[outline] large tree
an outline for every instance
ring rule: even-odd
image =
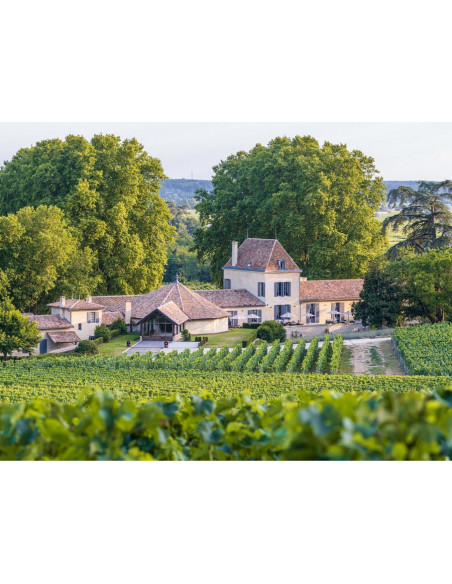
[[[421,181],[417,191],[405,185],[390,191],[388,195],[388,204],[394,207],[400,207],[400,211],[384,220],[383,225],[384,232],[390,227],[401,230],[406,237],[388,250],[389,257],[394,258],[404,249],[411,249],[418,253],[423,253],[429,250],[447,246],[452,244],[452,213],[445,203],[452,200],[452,181],[434,182]]]
[[[99,278],[97,288],[92,292],[119,294],[146,292],[160,286],[167,257],[167,247],[173,236],[174,230],[169,224],[170,214],[164,201],[159,195],[160,184],[165,177],[159,160],[148,155],[136,139],[124,140],[112,135],[96,135],[90,142],[79,136],[69,136],[64,140],[49,140],[38,142],[34,147],[21,149],[0,171],[0,214],[14,213],[25,206],[54,205],[62,208],[69,222],[76,230],[82,248],[90,250],[96,257],[96,267]]]
[[[45,303],[53,300],[61,294],[68,295],[85,295],[96,286],[96,277],[93,273],[94,257],[90,249],[81,247],[74,228],[70,227],[64,217],[62,210],[57,207],[40,205],[36,208],[24,207],[16,213],[0,218],[0,273],[5,273],[9,294],[15,305],[22,310],[35,312],[43,309]]]
[[[30,320],[14,307],[10,300],[5,300],[0,303],[0,353],[5,361],[12,352],[22,350],[28,352],[32,352],[41,339],[41,335],[35,322]]]
[[[364,277],[363,289],[360,294],[361,300],[353,305],[353,314],[355,318],[362,320],[363,325],[368,325],[380,328],[384,325],[391,326],[395,326],[398,319],[402,314],[404,297],[403,292],[403,287],[388,273],[386,265],[386,270],[381,266],[376,264],[371,267]]]
[[[373,258],[381,252],[385,244],[380,225],[374,215],[383,200],[384,186],[381,178],[377,177],[373,159],[356,150],[349,151],[346,146],[325,142],[322,147],[314,138],[296,136],[293,140],[286,137],[273,139],[267,146],[258,144],[248,152],[239,152],[214,167],[213,192],[198,191],[196,207],[200,215],[201,228],[195,231],[195,244],[199,259],[210,261],[217,279],[221,279],[221,266],[228,260],[232,238],[243,242],[247,235],[251,237],[272,238],[276,236],[309,278],[352,278],[362,276]]]

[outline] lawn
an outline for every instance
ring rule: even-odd
[[[205,347],[220,347],[229,346],[231,347],[240,341],[246,340],[255,334],[255,329],[240,328],[232,329],[224,333],[208,334],[208,341]]]
[[[114,356],[120,355],[123,351],[127,349],[127,341],[130,340],[132,345],[139,339],[139,333],[134,333],[132,334],[121,335],[116,337],[107,343],[103,343],[99,345],[99,354],[105,355]]]

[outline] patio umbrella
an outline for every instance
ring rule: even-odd
[[[288,318],[288,319],[290,318],[295,319],[296,317],[292,313],[288,312],[286,313],[285,313],[281,315],[280,314],[280,318],[284,318],[282,319]]]
[[[346,311],[342,314],[347,315],[348,318],[347,319],[348,321],[351,319],[349,318],[351,314],[352,316],[352,312],[350,311]]]
[[[335,310],[331,311],[330,311],[325,314],[336,315],[340,315],[341,313]]]
[[[315,317],[315,314],[309,313],[306,312],[306,313],[300,315],[301,318],[308,318]]]

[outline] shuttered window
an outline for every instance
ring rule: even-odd
[[[290,296],[291,294],[291,282],[275,282],[274,287],[274,295],[275,297],[286,296]]]

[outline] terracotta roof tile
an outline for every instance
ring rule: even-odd
[[[137,296],[132,303],[132,318],[140,320],[147,316],[162,305],[167,303],[173,301],[183,313],[187,316],[189,320],[200,320],[221,318],[228,317],[228,313],[179,282],[176,282],[165,286],[148,294]]]
[[[172,301],[162,304],[156,309],[169,319],[175,324],[179,325],[184,323],[189,320],[186,314]]]
[[[360,300],[359,295],[363,287],[363,279],[351,279],[347,280],[322,280],[300,281],[300,297],[302,301],[319,300]]]
[[[56,329],[70,329],[74,327],[67,319],[63,318],[58,315],[42,315],[26,314],[30,321],[34,321],[37,325],[39,330]]]
[[[300,271],[298,267],[277,239],[269,239],[247,238],[238,249],[238,257],[236,266],[232,266],[232,258],[230,258],[223,268],[227,268],[258,271],[279,271],[278,259],[283,259],[286,263],[286,271]]]
[[[225,308],[229,308],[255,306],[265,306],[265,303],[257,297],[244,289],[220,289],[218,290],[201,290],[195,291],[198,295],[208,300],[219,307]]]
[[[47,333],[48,337],[55,343],[77,343],[81,341],[77,334],[73,331],[60,331],[58,332],[51,332]]]
[[[105,308],[111,310],[117,310],[124,311],[125,303],[128,302],[132,302],[136,299],[140,297],[140,295],[118,295],[114,296],[93,296],[92,300],[101,305]]]
[[[108,326],[110,325],[119,318],[120,318],[124,319],[124,315],[122,312],[114,310],[109,310],[107,311],[103,311],[102,314],[102,323],[106,324]]]

